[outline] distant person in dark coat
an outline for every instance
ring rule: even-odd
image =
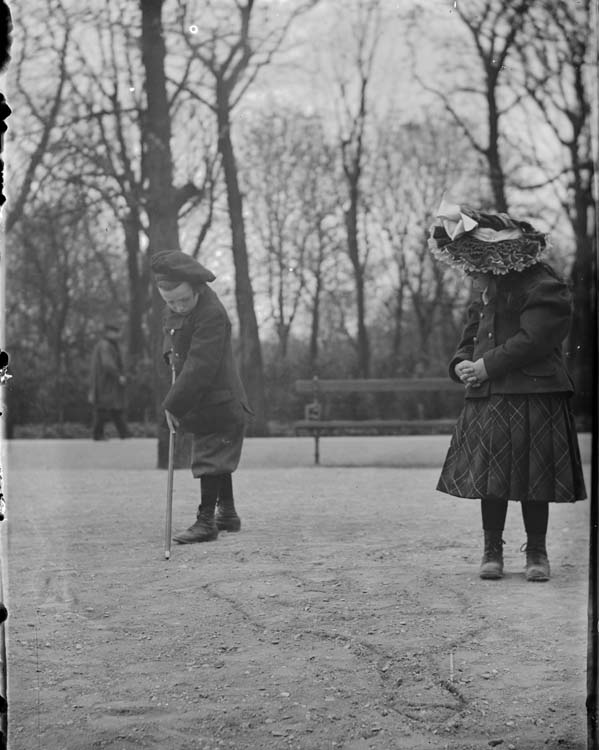
[[[163,318],[164,345],[163,350],[165,361],[170,363],[174,357],[176,380],[167,393],[162,405],[169,428],[173,431],[185,431],[193,434],[191,468],[193,476],[201,481],[201,502],[197,511],[195,524],[172,538],[181,544],[210,541],[217,538],[219,530],[238,531],[242,525],[234,504],[232,476],[239,463],[245,432],[246,414],[252,414],[234,361],[231,339],[231,324],[226,311],[216,294],[206,283],[216,279],[212,273],[185,253],[177,251],[163,251],[152,254],[151,266],[159,292],[166,305]]]
[[[575,424],[570,404],[574,385],[563,360],[562,345],[570,329],[572,300],[567,284],[544,259],[547,238],[526,222],[516,220],[504,213],[487,213],[463,206],[442,203],[430,240],[431,252],[439,259],[473,277],[473,296],[462,338],[449,366],[450,377],[465,385],[465,405],[457,423],[437,487],[442,492],[459,497],[480,498],[485,545],[479,576],[484,579],[500,579],[503,574],[503,532],[509,500],[520,502],[526,536],[526,580],[536,582],[549,580],[550,570],[546,547],[549,503],[573,503],[586,497]]]
[[[89,399],[94,411],[92,434],[94,441],[106,440],[104,429],[106,422],[112,420],[121,439],[129,437],[129,432],[124,418],[126,378],[119,343],[121,332],[119,324],[115,322],[107,322],[103,336],[95,346],[91,357]]]

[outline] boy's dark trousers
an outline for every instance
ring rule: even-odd
[[[131,436],[125,423],[122,409],[94,408],[93,437],[94,440],[104,440],[104,427],[107,422],[112,420],[121,439]]]

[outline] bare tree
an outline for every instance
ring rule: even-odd
[[[11,346],[15,353],[14,365],[20,376],[26,373],[27,380],[37,383],[36,403],[43,421],[63,421],[67,404],[75,393],[84,404],[87,379],[85,372],[90,349],[102,320],[107,298],[111,298],[113,310],[124,310],[126,302],[126,286],[119,282],[119,257],[107,247],[99,245],[102,240],[89,231],[91,225],[102,220],[100,207],[88,204],[83,196],[71,186],[63,186],[59,183],[49,203],[43,194],[32,200],[9,236],[8,270],[12,281],[7,290],[7,316],[9,331],[13,335]]]
[[[165,67],[166,49],[163,36],[162,17],[163,0],[140,0],[142,19],[142,59],[145,75],[147,104],[143,126],[143,137],[144,149],[142,170],[148,186],[146,201],[148,217],[148,234],[151,252],[163,250],[180,250],[178,220],[178,213],[182,203],[183,189],[179,190],[174,186],[171,144],[171,123]],[[161,316],[163,303],[156,289],[153,290],[152,327],[155,343],[153,360],[156,364],[155,395],[158,401],[168,388],[167,368],[161,367]],[[158,467],[166,467],[168,460],[168,428],[161,422],[158,444]],[[182,441],[178,441],[178,455],[175,462],[179,465],[188,463],[186,449]]]
[[[405,195],[410,189],[410,174],[405,160],[407,156],[401,134],[394,125],[394,118],[388,117],[379,124],[377,136],[377,156],[375,176],[373,184],[372,212],[382,235],[381,246],[387,273],[382,277],[389,281],[391,277],[392,291],[390,296],[384,295],[385,305],[392,320],[392,331],[389,370],[394,373],[400,373],[402,368],[401,353],[403,322],[407,289],[407,271],[405,251],[405,245],[410,229],[410,214],[404,201]]]
[[[456,18],[460,19],[473,46],[474,57],[480,65],[478,85],[467,83],[452,83],[449,90],[427,84],[421,75],[415,74],[426,90],[433,92],[441,101],[474,150],[485,158],[495,210],[505,212],[509,209],[506,192],[506,178],[502,148],[502,118],[519,103],[519,95],[511,93],[505,85],[507,73],[518,40],[523,38],[524,24],[533,0],[519,0],[514,3],[506,3],[501,0],[474,0],[468,3],[454,3]],[[484,111],[484,138],[479,134],[480,110]],[[463,43],[459,40],[448,46],[455,62],[457,45]],[[472,74],[471,68],[462,71],[463,81],[469,81]]]
[[[74,110],[68,140],[65,146],[68,156],[66,173],[62,178],[109,206],[122,229],[129,289],[128,330],[128,353],[132,368],[146,353],[144,323],[149,291],[149,274],[147,261],[142,250],[141,237],[144,227],[143,211],[144,199],[141,170],[141,151],[142,81],[135,72],[139,62],[138,50],[132,43],[131,30],[140,26],[134,7],[132,17],[110,18],[110,8],[93,13],[93,24],[87,24],[84,38],[75,38],[69,85],[70,103]]]
[[[537,190],[547,184],[553,185],[564,213],[568,218],[575,241],[575,254],[570,276],[574,295],[574,318],[569,341],[569,348],[578,393],[579,409],[588,413],[593,390],[596,386],[592,377],[592,353],[595,345],[592,334],[593,300],[595,277],[593,260],[596,254],[596,205],[593,193],[594,167],[591,126],[592,101],[594,97],[592,71],[596,65],[593,55],[594,47],[590,0],[572,4],[544,0],[536,5],[526,21],[526,44],[522,41],[517,44],[521,65],[522,84],[527,95],[551,133],[558,148],[548,148],[544,154],[540,149],[529,150],[529,158],[524,161],[537,167],[543,177],[537,183],[520,184],[522,188]]]
[[[22,216],[27,202],[49,160],[61,136],[59,122],[62,108],[65,102],[65,94],[68,78],[68,55],[71,48],[72,22],[60,0],[46,0],[45,23],[36,23],[39,14],[30,14],[30,22],[21,26],[21,43],[14,47],[15,54],[9,70],[13,87],[13,106],[24,107],[29,128],[20,135],[20,145],[24,153],[18,157],[21,162],[18,170],[13,167],[6,216],[6,230],[10,232]],[[43,77],[54,81],[49,91],[46,84],[40,91],[40,70],[47,72],[55,67],[56,76]]]
[[[68,179],[109,205],[121,227],[129,280],[129,355],[132,365],[148,354],[145,340],[146,318],[150,296],[149,259],[142,239],[149,234],[147,190],[149,184],[143,160],[147,147],[145,140],[147,117],[143,78],[140,74],[140,54],[137,38],[141,20],[139,10],[132,6],[115,12],[108,6],[93,12],[93,23],[87,23],[85,36],[77,41],[71,66],[70,95],[76,111],[67,143],[70,171]],[[206,222],[192,252],[196,254],[211,221],[213,167],[207,145],[203,158],[205,169],[200,182],[189,177],[173,190],[177,223],[204,201],[208,203]],[[170,97],[168,111],[171,122],[177,109],[176,97]]]
[[[264,254],[266,274],[266,292],[279,344],[279,355],[286,358],[291,327],[296,316],[305,281],[304,270],[304,261],[306,253],[306,234],[302,227],[301,196],[297,194],[295,182],[299,160],[290,142],[293,137],[293,124],[290,118],[281,113],[268,112],[257,116],[251,127],[244,132],[244,154],[242,174],[249,195],[247,203],[254,231]]]
[[[421,364],[426,370],[429,366],[430,342],[435,330],[441,326],[453,341],[457,333],[454,326],[455,311],[460,309],[458,286],[449,270],[433,261],[427,248],[427,234],[440,198],[449,187],[454,189],[466,178],[471,188],[475,183],[470,174],[476,173],[476,157],[460,144],[455,144],[445,113],[431,110],[425,112],[421,122],[411,121],[402,125],[395,112],[389,112],[378,127],[375,177],[371,189],[371,214],[382,237],[381,275],[387,284],[392,279],[392,294],[388,298],[393,321],[390,359],[393,371],[400,372],[405,369],[402,347],[402,334],[406,312],[416,320]]]
[[[339,224],[332,202],[336,200],[334,193],[321,193],[320,189],[332,172],[334,157],[329,149],[322,165],[331,164],[331,170],[325,168],[321,181],[318,177],[318,172],[314,172],[309,194],[314,230],[311,240],[307,266],[308,280],[304,289],[310,324],[309,351],[308,367],[310,372],[317,373],[319,368],[321,328],[326,320],[326,316],[323,311],[323,298],[333,287],[334,274],[339,272],[344,255],[344,244],[341,239],[342,228]]]
[[[202,24],[195,23],[198,16],[195,4],[179,0],[181,38],[187,46],[192,58],[200,67],[199,84],[192,84],[193,71],[198,69],[190,63],[188,81],[183,87],[214,114],[217,128],[217,141],[225,181],[231,232],[231,241],[235,272],[235,292],[239,324],[241,374],[256,416],[252,427],[254,434],[265,434],[267,429],[262,354],[255,308],[247,243],[242,193],[240,189],[237,160],[232,134],[232,113],[263,67],[269,64],[282,42],[292,21],[315,2],[302,3],[294,8],[280,26],[268,25],[268,8],[263,19],[264,23],[257,37],[253,32],[254,0],[219,3],[209,2],[201,15]],[[208,73],[211,85],[205,86],[203,73]]]
[[[322,255],[324,247],[323,217],[333,212],[337,198],[334,192],[336,186],[325,168],[332,165],[331,152],[324,140],[324,130],[320,120],[297,110],[278,106],[256,115],[250,126],[243,129],[242,172],[249,210],[251,235],[258,238],[260,247],[253,253],[254,257],[264,256],[264,273],[257,277],[257,288],[264,286],[278,338],[280,356],[286,357],[291,330],[308,294],[316,308],[316,318],[312,315],[312,325],[318,321],[319,288],[309,292],[308,286],[322,284],[322,274],[313,272],[322,268]],[[313,338],[312,351],[316,345]]]
[[[351,20],[351,37],[352,49],[342,70],[336,71],[336,84],[338,95],[339,143],[343,173],[347,194],[347,198],[343,205],[347,242],[347,249],[354,275],[356,305],[358,374],[362,377],[368,377],[370,370],[370,348],[366,320],[366,300],[365,296],[366,270],[368,259],[368,245],[360,240],[360,224],[364,217],[364,207],[362,197],[365,164],[368,157],[366,146],[370,101],[375,57],[383,32],[383,19],[380,2],[363,2],[358,5],[356,17]]]

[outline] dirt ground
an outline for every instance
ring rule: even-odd
[[[157,750],[330,750],[422,750],[426,749],[579,750],[586,748],[586,651],[589,502],[551,508],[548,544],[553,576],[547,584],[528,584],[523,577],[523,529],[518,505],[511,506],[505,535],[506,577],[497,583],[478,579],[481,539],[478,502],[445,497],[434,489],[448,437],[331,438],[322,440],[322,467],[313,467],[310,438],[247,439],[242,465],[235,476],[237,503],[244,524],[241,533],[222,533],[214,543],[173,547],[170,561],[163,558],[166,472],[155,470],[156,441],[12,441],[2,446],[7,518],[2,524],[8,652],[9,750]],[[199,486],[185,469],[175,472],[174,531],[193,522]],[[583,435],[582,450],[588,462],[589,440]]]

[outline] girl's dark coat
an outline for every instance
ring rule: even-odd
[[[177,377],[161,406],[180,419],[183,429],[196,434],[227,433],[244,424],[244,412],[251,413],[244,390],[234,361],[231,342],[231,324],[225,309],[215,293],[206,286],[202,286],[196,306],[188,315],[182,316],[166,308],[163,315],[164,339],[163,354],[167,363],[173,350]]]
[[[459,381],[453,368],[461,361],[483,358],[489,379],[476,388],[466,387],[466,398],[484,398],[494,394],[529,394],[554,392],[573,393],[573,383],[564,363],[561,344],[568,334],[571,317],[571,296],[566,283],[556,277],[544,264],[539,263],[521,272],[513,272],[492,280],[484,302],[480,292],[470,306],[462,338],[449,369],[451,378]]]

